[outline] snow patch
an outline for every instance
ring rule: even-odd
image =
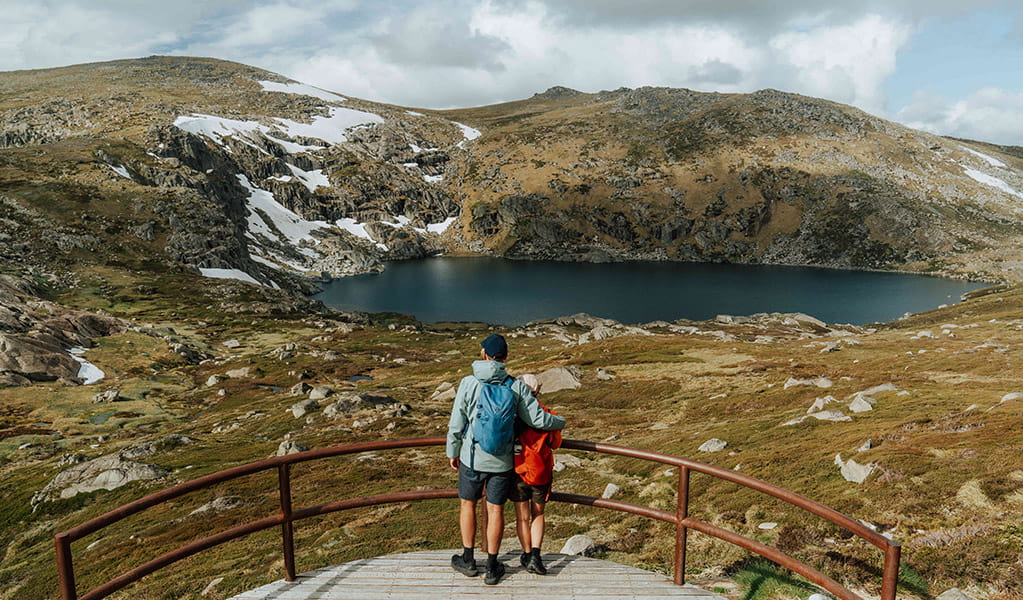
[[[971,168],[964,166],[966,174],[977,182],[999,189],[1011,195],[1023,198],[1023,193],[1018,192],[1001,179]]]
[[[128,179],[132,179],[132,177],[124,166],[120,166],[108,165],[115,173],[123,177]]]
[[[96,383],[105,377],[105,373],[95,365],[89,362],[81,356],[86,351],[84,348],[76,347],[68,350],[70,357],[81,364],[79,370],[77,377],[84,380],[83,385],[88,385]]]
[[[429,224],[427,226],[427,230],[434,233],[439,234],[443,234],[449,228],[452,223],[456,220],[455,217],[450,217],[439,223]]]
[[[425,116],[424,114],[411,110],[406,110],[405,112],[410,115],[415,116],[421,116],[419,117]]]
[[[462,130],[463,135],[465,139],[470,141],[476,139],[482,135],[480,131],[476,129],[463,124],[456,122],[452,122]]]
[[[430,183],[435,183],[439,182],[443,180],[443,175],[423,175],[424,181]]]
[[[314,97],[329,102],[346,102],[347,98],[319,88],[298,82],[280,83],[269,81],[258,81],[264,91],[280,92],[290,94],[302,95]]]
[[[373,241],[371,237],[365,228],[365,224],[359,223],[354,218],[343,218],[336,221],[336,225],[358,237],[368,240]]]
[[[251,193],[246,203],[249,212],[247,219],[249,233],[261,235],[271,240],[277,239],[287,243],[308,256],[316,258],[319,254],[310,249],[300,247],[301,241],[308,241],[314,244],[319,242],[310,233],[331,226],[326,221],[308,221],[275,201],[273,193],[254,187],[245,175],[237,174],[238,181]],[[269,226],[276,228],[277,233]]]
[[[998,167],[1007,168],[1007,165],[998,159],[966,147],[960,147],[964,150],[984,160],[994,167]]]
[[[329,107],[329,117],[314,116],[311,123],[302,123],[288,119],[274,118],[288,135],[322,140],[330,144],[340,144],[348,141],[345,132],[355,127],[375,125],[383,123],[384,119],[376,114],[347,108]]]
[[[238,269],[201,268],[200,272],[205,277],[223,279],[234,279],[261,286],[264,285],[247,273]]]
[[[305,171],[288,163],[288,167],[299,181],[311,192],[315,192],[318,187],[331,187],[329,180],[323,173],[322,169],[311,171]]]

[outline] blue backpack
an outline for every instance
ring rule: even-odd
[[[515,396],[510,386],[513,378],[508,376],[501,385],[482,382],[477,403],[476,416],[472,425],[473,439],[483,451],[493,455],[507,454],[511,452],[514,439],[514,425],[516,414]]]

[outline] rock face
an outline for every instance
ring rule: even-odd
[[[545,394],[551,393],[567,389],[577,389],[582,385],[579,379],[578,370],[568,367],[556,367],[547,370],[541,373],[537,376],[541,384],[541,391]]]
[[[70,459],[71,466],[62,470],[41,490],[32,496],[31,502],[34,507],[42,502],[56,498],[66,499],[81,493],[86,493],[101,490],[112,490],[134,481],[157,479],[165,476],[170,472],[155,465],[138,462],[139,460],[178,446],[192,443],[191,439],[178,435],[171,435],[152,442],[146,442],[133,445],[114,453],[90,460]]]
[[[82,383],[79,374],[82,365],[69,354],[69,349],[91,347],[94,339],[125,331],[129,325],[123,320],[104,315],[72,310],[39,298],[33,286],[23,279],[0,274],[0,381],[12,384],[24,384],[34,381],[50,381],[59,380],[71,384]]]

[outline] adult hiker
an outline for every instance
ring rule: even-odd
[[[561,431],[544,431],[529,427],[520,421],[517,425],[517,440],[514,457],[514,469],[518,477],[508,497],[515,505],[517,534],[523,551],[519,561],[528,572],[543,575],[547,573],[540,554],[545,528],[545,506],[550,496],[554,463],[553,450],[561,447]],[[520,377],[538,399],[541,383],[534,374],[525,374]],[[539,405],[547,412],[554,413],[537,400]]]
[[[471,578],[479,573],[474,555],[474,540],[476,532],[476,506],[485,491],[487,563],[485,569],[485,583],[493,586],[505,574],[505,566],[497,558],[503,534],[504,525],[503,506],[517,477],[514,471],[513,450],[515,416],[531,427],[542,430],[560,430],[565,426],[565,420],[542,409],[526,384],[507,375],[504,363],[508,355],[508,345],[502,336],[494,333],[481,342],[481,359],[472,363],[473,374],[462,379],[456,393],[447,433],[446,453],[451,467],[459,472],[459,523],[464,552],[451,558],[451,565],[457,571]]]

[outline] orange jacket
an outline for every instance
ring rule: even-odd
[[[514,457],[515,472],[519,475],[524,482],[530,485],[547,485],[552,482],[554,461],[553,450],[559,448],[562,442],[561,430],[545,431],[525,427],[520,434],[518,440],[521,445],[521,452],[516,453]],[[540,404],[543,409],[552,414],[557,414],[545,406]]]

